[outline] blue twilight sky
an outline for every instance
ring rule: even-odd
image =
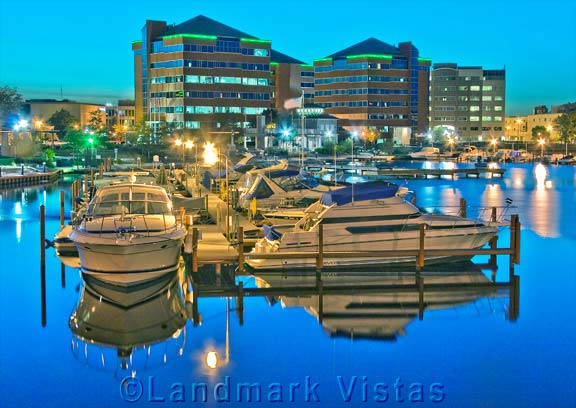
[[[486,0],[478,2],[450,0],[359,0],[273,1],[251,0],[154,0],[1,0],[0,5],[0,86],[14,86],[26,98],[63,98],[100,103],[115,102],[120,98],[133,98],[133,66],[131,42],[140,38],[142,27],[147,19],[179,23],[201,14],[260,38],[270,40],[274,49],[308,63],[371,37],[396,45],[400,42],[411,41],[419,49],[421,57],[431,58],[433,62],[453,62],[466,66],[475,65],[490,69],[507,69],[507,115],[527,114],[536,105],[553,105],[576,101],[576,2],[571,0],[525,1]]]

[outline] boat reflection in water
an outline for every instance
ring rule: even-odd
[[[116,371],[120,369],[136,370],[165,363],[171,358],[182,355],[186,340],[185,326],[187,318],[183,293],[181,287],[181,278],[178,272],[171,272],[141,285],[122,287],[104,282],[89,275],[85,275],[78,305],[69,320],[69,326],[73,334],[72,349],[76,358],[90,365]]]
[[[494,284],[485,276],[480,267],[470,262],[449,265],[450,269],[434,267],[421,272],[424,285],[416,285],[414,269],[396,270],[392,272],[355,271],[323,274],[320,287],[315,274],[307,274],[257,273],[256,284],[261,288],[269,288],[275,296],[270,298],[271,302],[280,301],[283,307],[302,307],[319,321],[330,336],[387,340],[396,340],[397,336],[405,334],[405,327],[415,319],[422,319],[425,310],[449,309],[487,299],[502,298],[505,294],[499,289],[501,285]]]

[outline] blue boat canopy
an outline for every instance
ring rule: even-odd
[[[276,231],[273,227],[266,224],[264,224],[263,227],[264,236],[270,241],[274,241],[278,240],[282,237],[282,233]]]
[[[321,203],[328,206],[335,203],[340,206],[352,202],[352,198],[356,201],[360,201],[380,199],[389,198],[394,196],[398,189],[398,185],[382,181],[376,181],[372,182],[360,183],[348,186],[344,188],[324,193],[321,198]]]

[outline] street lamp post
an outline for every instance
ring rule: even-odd
[[[543,158],[543,152],[545,143],[545,139],[541,138],[540,138],[538,142],[540,144],[541,150],[541,161]]]
[[[223,157],[225,162],[225,174],[226,196],[226,202],[227,206],[226,215],[226,235],[227,239],[230,239],[230,195],[229,180],[228,161],[228,157],[224,154],[219,151],[219,149],[215,150],[213,143],[206,143],[204,147],[204,161],[208,164],[215,164],[219,159],[219,157]]]

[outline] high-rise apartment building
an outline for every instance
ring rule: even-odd
[[[487,140],[504,136],[505,124],[505,70],[485,70],[481,67],[459,67],[454,63],[440,63],[434,64],[431,76],[430,109],[430,129],[440,127],[457,136],[461,140],[475,141],[483,139]]]
[[[390,136],[399,131],[409,130],[412,138],[428,129],[429,75],[431,60],[419,57],[418,49],[409,42],[400,43],[397,48],[374,38],[370,38],[326,57],[314,61],[315,103],[324,108],[326,113],[338,117],[340,125],[352,131],[367,128],[375,128]]]
[[[193,129],[215,129],[227,127],[232,123],[241,123],[271,107],[272,90],[270,69],[271,41],[259,39],[201,15],[177,25],[169,25],[162,21],[147,21],[142,30],[142,39],[133,43],[135,75],[136,120],[144,119],[153,127],[159,127],[161,122],[172,123],[176,128]]]

